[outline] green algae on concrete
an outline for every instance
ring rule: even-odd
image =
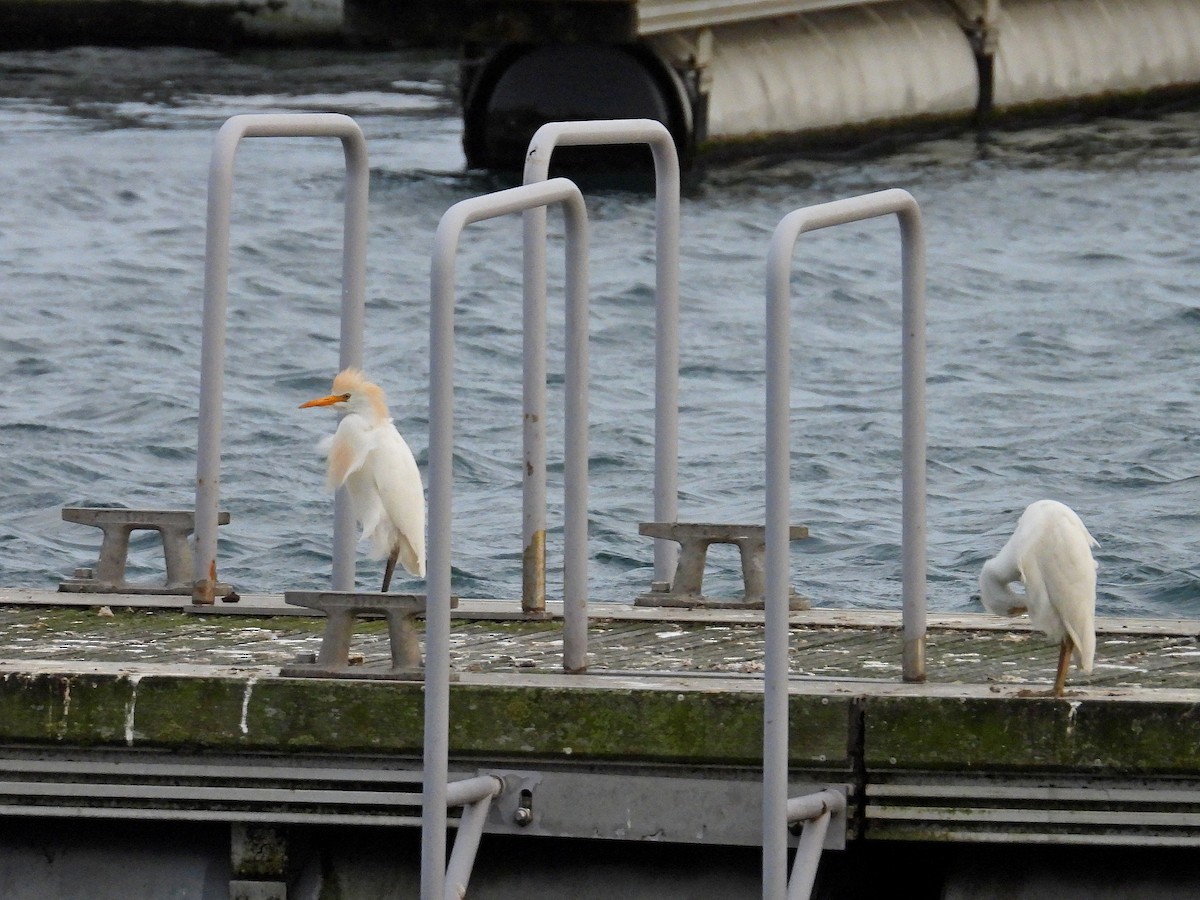
[[[308,749],[327,751],[420,753],[423,743],[424,693],[422,683],[310,678],[298,679],[271,678],[255,682],[248,704],[241,744],[263,748]]]
[[[241,750],[419,754],[423,745],[424,692],[422,683],[177,674],[8,673],[0,677],[0,729],[6,742]],[[1200,704],[1194,697],[1114,703],[1105,698],[1059,699],[1010,693],[993,697],[793,695],[790,699],[790,751],[794,765],[850,766],[859,747],[856,728],[861,708],[863,761],[869,770],[1102,770],[1168,774],[1200,771]],[[762,703],[757,691],[706,686],[678,690],[653,683],[608,685],[600,678],[563,679],[532,675],[518,683],[456,683],[451,688],[450,751],[458,757],[540,757],[756,765],[761,761]]]
[[[457,754],[533,754],[616,760],[651,758],[666,762],[760,764],[763,732],[761,695],[754,692],[690,691],[596,688],[542,689],[460,686],[451,691],[451,748]],[[849,764],[851,715],[848,702],[821,702],[826,698],[792,697],[792,759],[799,763]]]
[[[423,745],[424,692],[422,683],[340,679],[298,679],[194,675],[9,674],[0,681],[0,718],[3,740],[78,745],[99,744],[194,749],[419,754]],[[455,683],[451,689],[450,746],[454,756],[544,757],[758,765],[761,759],[762,705],[758,692],[714,688],[681,690],[646,687],[586,687],[582,681],[565,685],[531,676],[520,685]],[[791,754],[797,764],[850,765],[852,716],[850,700],[798,695],[791,700]]]
[[[1112,703],[1102,698],[1077,699],[1011,695],[1000,697],[869,697],[864,704],[865,763],[869,769],[920,769],[971,770],[1061,769],[1194,774],[1200,769],[1200,705],[1192,700]]]
[[[0,677],[0,730],[4,742],[34,742],[53,741],[80,745],[124,743],[135,681],[131,678],[80,674],[54,674],[6,673]]]

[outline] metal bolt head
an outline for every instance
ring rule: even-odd
[[[532,823],[533,819],[533,814],[531,809],[527,807],[521,806],[516,809],[513,814],[513,819],[516,824],[520,826],[526,826]]]

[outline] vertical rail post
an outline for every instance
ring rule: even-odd
[[[902,504],[903,680],[924,682],[926,614],[925,353],[925,248],[919,206],[908,192],[895,189],[798,209],[783,218],[774,231],[767,257],[766,558],[763,826],[763,895],[766,900],[782,900],[786,894],[788,735],[788,624],[790,481],[790,259],[801,233],[894,213],[900,220],[903,277],[902,350]]]
[[[217,133],[209,170],[195,513],[195,564],[192,601],[198,604],[212,604],[217,580],[217,544],[222,416],[233,162],[238,145],[243,137],[340,137],[346,166],[340,347],[340,367],[362,365],[369,172],[365,139],[357,123],[341,114],[256,114],[230,117]],[[352,590],[354,578],[354,520],[343,491],[339,491],[335,507],[332,589]]]
[[[524,184],[546,180],[553,151],[559,146],[607,145],[645,143],[652,149],[656,180],[656,366],[654,520],[668,523],[677,519],[679,316],[680,169],[676,145],[665,125],[651,118],[602,121],[558,122],[542,125],[530,140],[524,171]],[[527,266],[524,283],[523,425],[524,429],[523,554],[522,608],[527,612],[545,611],[546,457],[545,445],[546,375],[546,276],[546,209],[541,206],[524,212],[524,249]],[[678,552],[677,544],[668,540],[655,540],[655,580],[669,582],[673,578]]]
[[[450,593],[453,460],[453,399],[455,268],[460,235],[468,224],[553,203],[562,204],[566,225],[566,288],[568,312],[567,391],[569,399],[566,418],[565,510],[564,665],[586,667],[587,609],[587,317],[588,297],[587,214],[581,193],[571,181],[558,178],[461,201],[445,212],[435,235],[431,267],[429,486],[429,552],[427,585],[423,803],[421,877],[421,900],[442,900],[446,875],[446,800],[448,765]]]

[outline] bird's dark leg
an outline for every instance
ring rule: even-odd
[[[1060,650],[1060,655],[1056,680],[1054,688],[1054,696],[1059,697],[1063,696],[1067,674],[1073,649],[1073,643],[1069,636],[1063,638]]]
[[[399,554],[399,545],[392,550],[387,561],[381,591],[383,594],[388,592]]]

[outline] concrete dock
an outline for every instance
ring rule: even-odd
[[[0,589],[0,821],[92,820],[226,823],[244,838],[246,828],[415,828],[420,796],[404,779],[421,768],[423,686],[419,681],[280,677],[280,668],[317,649],[325,623],[310,611],[287,606],[280,595],[249,595],[202,610],[179,596],[87,595]],[[899,613],[810,609],[791,613],[790,770],[797,789],[835,787],[850,799],[826,848],[941,847],[1009,843],[1180,849],[1200,845],[1200,628],[1188,620],[1101,620],[1096,665],[1091,676],[1072,672],[1065,698],[1050,697],[1057,649],[1023,623],[979,615],[929,616],[927,683],[902,683]],[[637,842],[748,853],[760,839],[762,738],[762,613],[750,610],[695,610],[592,604],[587,673],[562,674],[561,619],[523,617],[515,603],[463,599],[453,617],[450,753],[454,773],[517,772],[529,811],[519,825],[514,801],[492,807],[482,840],[512,841],[530,860],[555,846],[552,840]],[[365,668],[389,656],[385,623],[367,620],[356,631],[352,654]]]

